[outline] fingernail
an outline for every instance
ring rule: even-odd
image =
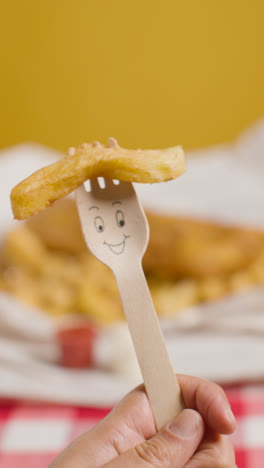
[[[234,415],[230,406],[227,406],[225,410],[225,415],[227,419],[232,426],[236,426],[236,420]]]
[[[202,419],[200,415],[196,411],[187,409],[188,410],[183,410],[176,420],[173,421],[167,428],[176,436],[182,439],[190,439],[201,429],[202,423]]]

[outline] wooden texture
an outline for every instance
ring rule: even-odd
[[[160,326],[144,274],[140,263],[131,263],[129,270],[127,272],[121,271],[115,273],[118,286],[125,314],[146,389],[151,404],[155,419],[156,425],[158,430],[174,417],[180,413],[184,406],[180,393],[179,385],[170,360]]]
[[[142,258],[148,244],[149,232],[147,220],[131,183],[122,182],[115,186],[111,180],[105,180],[105,189],[100,188],[97,180],[91,180],[91,191],[87,193],[83,186],[79,187],[76,192],[78,210],[84,237],[88,247],[95,256],[112,270],[115,276],[120,294],[132,339],[145,386],[151,405],[158,430],[180,413],[184,406],[178,382],[172,366],[144,274],[141,266]]]

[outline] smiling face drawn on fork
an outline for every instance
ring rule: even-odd
[[[94,256],[103,263],[113,270],[117,268],[127,268],[128,262],[140,262],[147,246],[149,234],[147,221],[143,210],[137,198],[135,190],[132,184],[128,182],[121,181],[117,184],[112,180],[104,178],[104,187],[98,182],[102,182],[96,179],[90,179],[89,184],[78,187],[76,191],[76,195],[77,205],[83,233],[87,246]]]
[[[131,237],[131,236],[120,231],[121,237],[121,241],[118,230],[125,228],[126,224],[125,216],[122,209],[122,202],[115,199],[111,204],[113,208],[112,219],[108,219],[106,224],[101,213],[100,206],[96,205],[91,206],[88,210],[94,214],[94,226],[96,230],[99,234],[105,233],[103,237],[103,243],[110,251],[116,255],[119,255],[123,253],[125,249],[127,239]],[[105,239],[107,225],[113,229],[117,234],[118,242],[114,242],[109,240],[110,239]],[[111,226],[108,225],[111,223]]]

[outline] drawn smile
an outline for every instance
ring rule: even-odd
[[[131,236],[124,235],[124,239],[121,243],[115,244],[110,244],[106,242],[104,242],[105,246],[106,244],[112,252],[118,255],[122,254],[125,248],[125,244],[127,239],[128,238]]]

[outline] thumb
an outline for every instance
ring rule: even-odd
[[[125,452],[105,465],[104,468],[148,468],[152,467],[173,468],[182,468],[190,459],[197,449],[204,435],[204,424],[202,418],[199,413],[193,410],[186,409],[173,421],[153,437],[145,442]]]

